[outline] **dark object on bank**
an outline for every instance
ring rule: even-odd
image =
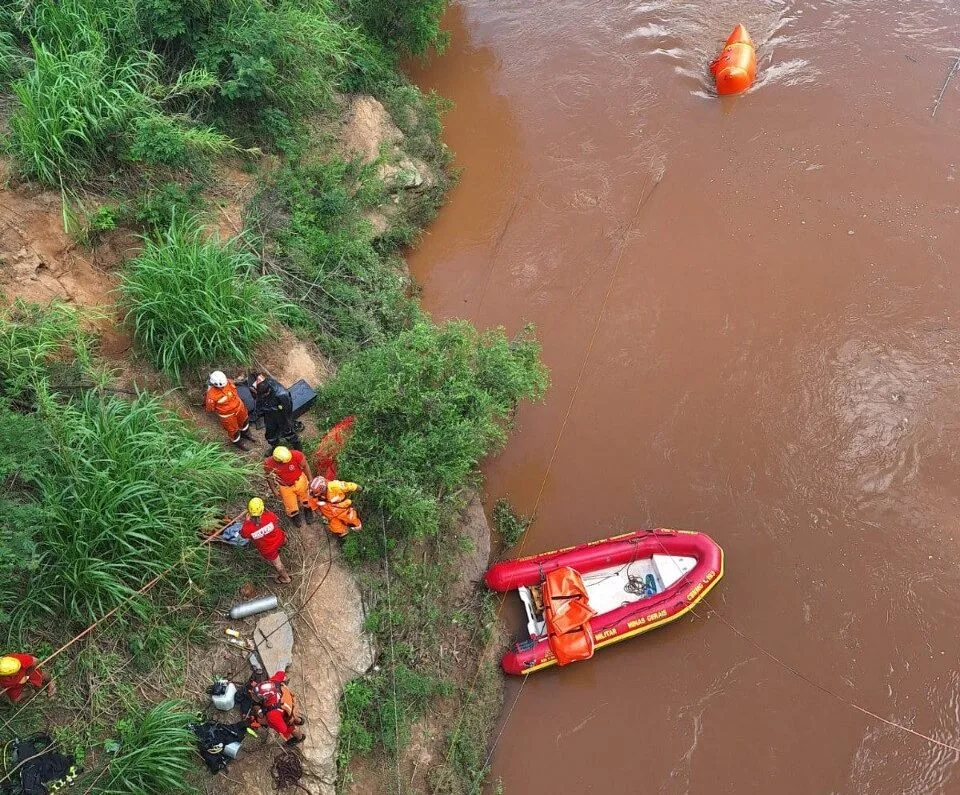
[[[83,770],[75,766],[75,759],[53,749],[53,739],[47,734],[36,734],[26,739],[14,739],[9,745],[9,756],[5,753],[2,761],[3,767],[0,782],[0,794],[5,795],[47,795],[71,784]]]
[[[302,426],[295,418],[293,400],[289,390],[273,378],[264,374],[254,372],[238,383],[238,393],[240,382],[248,388],[255,401],[255,409],[250,418],[259,427],[262,418],[266,441],[270,449],[280,444],[299,451],[303,447],[298,434]]]
[[[292,384],[288,391],[292,399],[293,411],[293,415],[296,419],[306,412],[313,404],[316,400],[317,396],[316,392],[303,378]]]
[[[226,768],[230,761],[236,757],[242,743],[248,723],[246,719],[232,724],[226,724],[215,721],[206,721],[200,724],[190,724],[189,728],[197,738],[197,748],[200,755],[210,772],[214,774]]]

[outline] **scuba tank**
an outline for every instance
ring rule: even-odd
[[[228,711],[234,708],[236,698],[237,689],[235,684],[226,680],[220,679],[215,682],[208,690],[212,703],[218,710]]]

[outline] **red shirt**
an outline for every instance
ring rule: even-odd
[[[275,474],[280,484],[288,486],[294,485],[301,476],[305,474],[306,459],[303,453],[297,450],[291,450],[292,459],[286,463],[281,463],[277,461],[271,456],[264,461],[264,468],[268,475],[271,473]]]
[[[30,655],[15,653],[0,655],[17,659],[21,664],[21,668],[17,673],[7,676],[0,676],[0,689],[14,688],[26,682],[33,672],[32,669],[39,663],[38,659]]]
[[[265,510],[259,518],[259,523],[255,523],[253,518],[248,517],[242,525],[240,533],[241,537],[250,539],[262,556],[269,560],[275,559],[286,540],[285,534],[281,526],[277,515],[270,511]]]
[[[254,685],[253,689],[260,695],[262,702],[259,706],[260,711],[266,724],[279,733],[285,740],[289,740],[293,735],[292,710],[292,700],[289,706],[289,711],[285,708],[282,685],[285,681],[285,671],[278,671],[266,682]]]

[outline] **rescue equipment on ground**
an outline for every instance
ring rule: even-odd
[[[15,738],[5,747],[0,774],[0,794],[5,795],[47,795],[71,786],[83,770],[76,766],[75,758],[56,751],[51,736],[40,733],[23,739]]]
[[[189,724],[188,728],[193,732],[197,740],[198,751],[210,772],[215,774],[226,768],[230,761],[238,756],[247,727],[247,719],[231,724],[227,724],[209,720],[199,724]]]
[[[230,618],[236,620],[248,617],[263,612],[277,608],[278,601],[276,595],[268,595],[249,601],[238,604],[234,606],[230,609]]]
[[[280,790],[293,786],[299,789],[305,789],[298,783],[303,775],[302,763],[298,754],[289,750],[283,750],[275,757],[272,769],[272,774],[276,788]]]
[[[485,573],[485,584],[493,590],[503,592],[517,590],[527,612],[527,637],[504,655],[501,664],[507,674],[523,675],[557,664],[562,665],[591,656],[594,648],[598,649],[675,621],[697,605],[723,576],[723,551],[708,535],[698,532],[666,529],[640,530],[559,550],[495,564]],[[576,606],[561,608],[563,600]]]
[[[752,86],[755,80],[757,68],[755,46],[745,27],[739,23],[727,40],[721,53],[710,65],[710,70],[715,79],[716,88],[718,95],[730,95],[744,92]]]
[[[236,701],[237,688],[234,683],[223,679],[218,679],[207,691],[211,698],[211,702],[215,708],[221,711],[229,711],[234,708]]]

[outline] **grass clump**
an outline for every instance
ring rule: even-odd
[[[183,368],[209,361],[245,361],[257,343],[270,336],[272,320],[283,307],[277,280],[273,277],[257,275],[257,259],[234,241],[223,243],[215,238],[205,238],[195,219],[179,217],[164,232],[147,239],[144,250],[131,264],[124,275],[120,289],[127,312],[126,319],[132,324],[135,337],[152,363],[160,370],[178,379]]]
[[[159,573],[176,565],[168,580],[174,584],[191,579],[204,583],[206,556],[196,554],[201,530],[217,523],[221,501],[242,490],[248,474],[226,450],[200,441],[184,421],[163,409],[157,399],[142,395],[130,400],[88,392],[64,403],[50,397],[37,414],[19,418],[11,410],[0,411],[0,435],[6,448],[25,427],[34,434],[32,445],[20,449],[16,464],[11,458],[0,459],[0,473],[17,486],[7,497],[21,514],[37,514],[42,520],[30,525],[23,543],[32,547],[21,569],[11,561],[0,586],[0,607],[15,627],[25,627],[43,616],[78,624],[97,619]],[[21,601],[20,594],[30,592],[31,600]]]
[[[500,498],[495,503],[492,514],[493,522],[503,544],[507,547],[512,547],[519,542],[532,522],[532,517],[519,515],[513,508],[509,500],[505,498]]]
[[[119,748],[108,763],[102,785],[93,790],[100,795],[165,795],[170,792],[185,795],[199,791],[187,782],[186,774],[193,769],[196,755],[194,734],[186,727],[191,717],[185,712],[186,704],[166,699],[142,714],[133,714],[117,723]]]

